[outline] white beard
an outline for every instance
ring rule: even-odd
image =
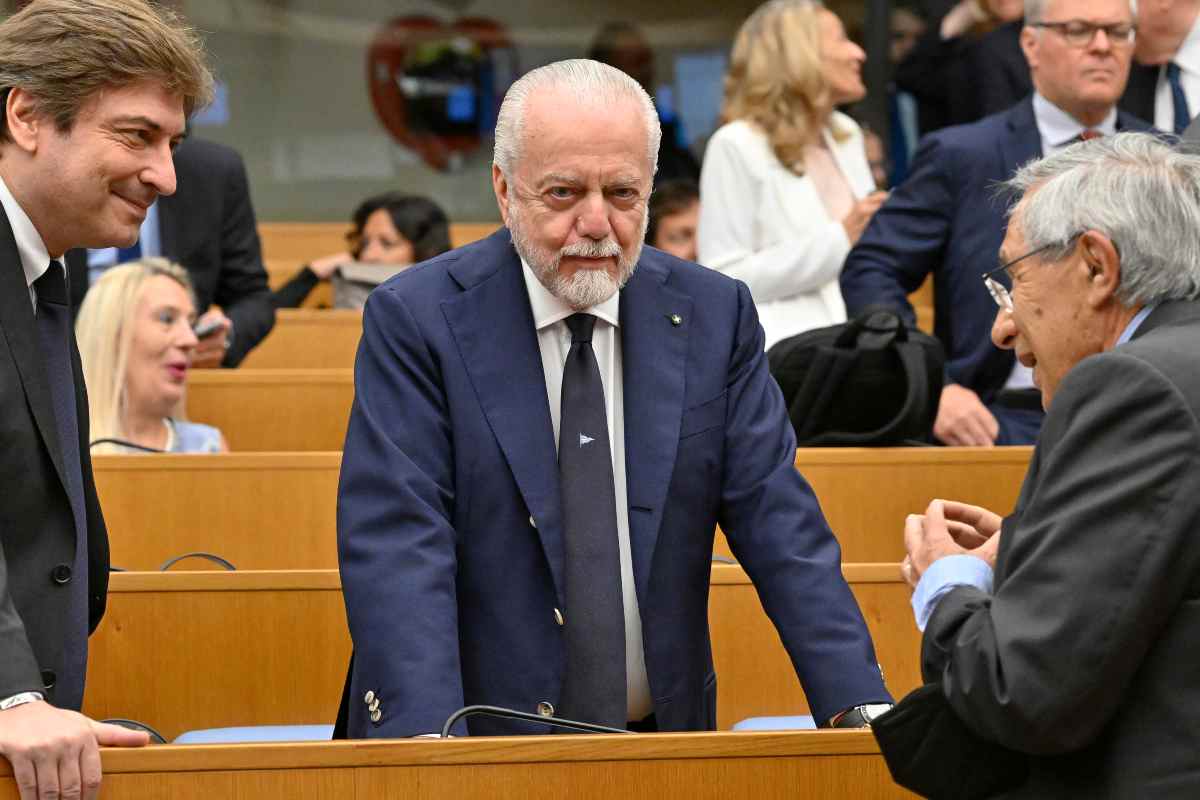
[[[644,215],[636,241],[627,254],[611,236],[599,241],[583,240],[567,246],[556,252],[540,247],[528,236],[519,208],[519,201],[510,202],[508,225],[516,251],[547,290],[575,310],[582,310],[606,301],[625,285],[633,273],[641,253],[648,217]],[[562,258],[567,256],[594,258],[613,257],[617,259],[618,274],[615,279],[604,269],[580,269],[569,277],[564,277],[559,271]]]

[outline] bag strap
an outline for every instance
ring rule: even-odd
[[[795,430],[797,441],[803,441],[813,436],[813,430],[819,421],[825,418],[825,413],[832,402],[837,389],[854,364],[854,351],[836,347],[818,349],[801,385],[794,395],[789,407],[789,416]]]
[[[917,343],[907,340],[892,343],[901,361],[907,381],[906,397],[903,405],[895,417],[876,430],[862,433],[828,432],[804,441],[803,446],[855,445],[886,440],[894,435],[897,430],[910,429],[923,425],[922,417],[929,400],[928,383],[923,348]],[[810,371],[809,378],[816,371]],[[835,389],[838,384],[831,383]]]

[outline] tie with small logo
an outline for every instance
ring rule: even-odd
[[[560,412],[559,469],[564,524],[566,673],[559,711],[560,716],[621,728],[625,728],[627,703],[624,617],[613,475],[603,386],[591,339],[596,318],[589,314],[576,314],[565,320],[573,336],[564,368]]]
[[[1187,98],[1181,82],[1181,68],[1174,62],[1166,64],[1166,74],[1171,93],[1173,106],[1173,131],[1177,136],[1184,131],[1191,120],[1191,116]]]
[[[76,404],[76,394],[71,355],[71,314],[63,265],[52,260],[47,270],[34,284],[37,300],[37,326],[42,352],[42,358],[49,381],[60,451],[75,528],[75,545],[70,574],[65,572],[70,594],[67,626],[62,661],[57,671],[54,696],[55,705],[74,710],[81,709],[87,656],[88,614],[88,557],[86,520]]]

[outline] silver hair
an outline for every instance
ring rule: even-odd
[[[1123,133],[1080,143],[1021,167],[1004,186],[1018,197],[1009,212],[1010,224],[1018,224],[1028,251],[1047,247],[1042,257],[1051,262],[1067,257],[1080,233],[1094,229],[1112,240],[1120,256],[1120,282],[1116,297],[1127,307],[1200,297],[1200,154],[1178,151],[1150,133]]]
[[[528,99],[537,93],[556,90],[565,92],[582,104],[609,107],[622,100],[631,100],[639,105],[644,119],[647,135],[647,156],[651,176],[656,172],[661,134],[660,122],[651,97],[635,80],[622,71],[600,62],[584,59],[571,59],[552,63],[532,70],[513,83],[507,92],[499,110],[494,139],[494,163],[507,178],[511,178],[520,153]]]
[[[1049,0],[1024,0],[1024,21],[1027,26],[1033,23],[1040,22],[1044,19],[1045,8]],[[1138,10],[1137,5],[1137,0],[1129,0],[1129,6],[1132,15],[1136,22]]]

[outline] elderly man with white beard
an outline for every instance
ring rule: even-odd
[[[534,722],[476,716],[454,726],[456,735],[556,732],[550,718],[564,717],[632,731],[714,730],[716,686],[707,627],[707,602],[714,529],[719,522],[780,633],[819,725],[864,726],[889,702],[866,626],[840,570],[840,551],[810,488],[794,467],[795,440],[779,390],[767,371],[762,332],[748,291],[742,283],[642,245],[660,132],[652,101],[636,82],[612,67],[578,59],[539,67],[512,85],[502,105],[496,129],[493,184],[505,227],[489,238],[404,271],[374,292],[366,306],[339,491],[338,540],[342,583],[355,652],[343,707],[347,735],[358,738],[433,734],[461,706],[486,703],[536,715]]]

